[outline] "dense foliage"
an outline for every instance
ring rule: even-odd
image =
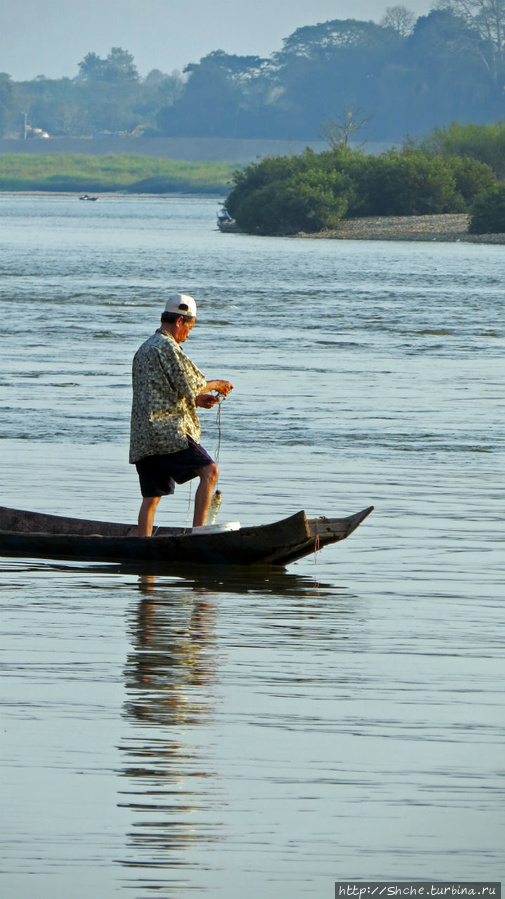
[[[475,5],[475,22],[458,6],[459,0],[447,0],[446,6],[416,20],[404,7],[391,7],[381,24],[353,20],[335,20],[298,29],[284,41],[284,47],[268,59],[235,56],[218,51],[205,56],[198,65],[187,66],[188,79],[178,99],[157,116],[158,127],[163,134],[200,136],[206,134],[247,137],[317,138],[323,122],[335,120],[347,109],[363,110],[367,117],[366,139],[378,140],[403,138],[405,133],[420,134],[454,120],[485,122],[498,118],[505,110],[503,87],[504,66],[501,34],[484,36],[476,26],[481,12],[476,6],[497,5],[495,0],[464,0],[468,9]]]
[[[501,121],[486,125],[452,123],[444,128],[436,128],[418,143],[421,149],[444,156],[456,156],[465,157],[487,163],[493,170],[500,180],[505,179],[505,122]]]
[[[505,233],[505,183],[496,184],[496,185],[476,197],[472,206],[469,230],[473,234]]]
[[[478,194],[494,185],[497,180],[490,167],[476,160],[437,156],[409,147],[400,152],[392,151],[376,157],[346,148],[337,148],[317,155],[308,149],[301,156],[270,158],[249,166],[234,175],[235,185],[227,198],[227,209],[244,231],[265,235],[310,232],[336,228],[344,217],[424,215],[465,212]]]
[[[505,41],[505,0],[437,0],[438,8],[418,18],[402,6],[390,7],[380,23],[338,19],[298,29],[284,40],[283,47],[268,58],[236,55],[217,50],[186,66],[184,73],[167,74],[155,68],[144,78],[139,75],[132,56],[120,47],[113,47],[105,59],[91,52],[80,62],[76,77],[51,80],[42,76],[27,82],[13,82],[8,75],[0,75],[0,135],[35,135],[38,128],[51,135],[80,136],[104,132],[126,132],[156,136],[268,138],[314,140],[320,137],[324,123],[333,122],[350,110],[363,110],[366,125],[359,139],[392,141],[447,126],[451,121],[486,123],[505,117]]]

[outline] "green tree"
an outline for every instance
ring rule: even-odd
[[[352,190],[352,183],[346,174],[326,165],[312,151],[308,150],[299,157],[269,157],[258,164],[252,164],[234,176],[235,186],[227,199],[227,207],[241,228],[251,233],[266,235],[294,234],[300,231],[313,232],[336,228],[346,213],[348,205],[348,195]]]
[[[302,231],[310,233],[328,229],[335,229],[345,214],[348,206],[345,197],[345,179],[335,173],[330,175],[316,171],[294,172],[290,177],[265,185],[245,198],[238,208],[235,217],[240,227],[249,232],[264,235],[288,235]]]
[[[136,96],[132,101],[132,112],[138,115],[141,124],[146,122],[153,123],[150,133],[155,134],[154,124],[160,109],[172,107],[182,95],[184,88],[184,82],[179,72],[175,71],[170,75],[164,73],[159,70],[152,70],[137,87]]]
[[[168,135],[237,137],[240,132],[240,121],[244,111],[249,109],[264,61],[260,57],[250,56],[245,57],[230,55],[220,50],[211,53],[201,59],[198,64],[189,64],[184,70],[188,77],[179,97],[174,103],[161,109],[158,114],[157,121],[160,133]]]
[[[505,67],[505,0],[439,0],[438,6],[443,9],[447,9],[454,13],[465,22],[469,29],[480,37],[479,50],[481,57],[489,72],[491,78],[499,91],[503,91],[503,86]]]
[[[81,135],[82,112],[80,102],[79,88],[75,81],[69,78],[57,79],[53,80],[40,76],[32,81],[20,83],[19,88],[19,95],[22,108],[26,111],[28,124],[48,132],[51,136],[58,135]]]
[[[137,82],[139,78],[133,56],[128,52],[119,47],[112,47],[106,59],[102,59],[95,53],[88,53],[79,64],[79,71],[78,80],[86,83],[101,82],[114,83]]]
[[[441,126],[454,119],[481,121],[494,116],[496,107],[496,95],[482,58],[481,37],[449,9],[432,11],[429,15],[419,18],[412,34],[406,43],[402,60],[415,76],[403,97],[405,129],[414,134],[420,134],[436,126]]]
[[[88,82],[101,81],[104,79],[105,65],[105,60],[101,59],[96,53],[90,51],[79,64],[79,72],[78,79],[83,82]]]
[[[284,41],[283,49],[273,56],[274,71],[269,77],[276,83],[278,90],[276,105],[281,108],[291,135],[300,138],[319,135],[321,122],[335,122],[335,109],[366,109],[370,119],[378,109],[378,102],[381,70],[398,51],[402,41],[397,32],[390,28],[384,28],[372,22],[351,20],[337,20],[298,29]]]
[[[105,64],[104,81],[118,84],[132,82],[138,82],[139,78],[137,70],[134,64],[134,59],[131,54],[119,47],[113,47],[105,60]]]
[[[8,74],[4,73],[0,73],[0,137],[4,136],[11,124],[15,114],[15,108],[16,88]]]
[[[418,151],[409,151],[402,153],[391,151],[378,157],[369,157],[361,181],[357,186],[358,193],[366,198],[365,203],[366,215],[389,216],[399,216],[441,214],[452,212],[461,212],[465,210],[465,203],[456,190],[456,180],[449,166],[440,157],[430,157]]]
[[[505,183],[500,183],[479,195],[475,200],[472,207],[469,229],[470,233],[478,234],[489,233],[505,233]]]
[[[82,90],[81,100],[85,133],[91,134],[99,132],[130,132],[143,121],[139,113],[135,113],[133,109],[139,97],[139,86],[127,84],[111,84],[105,89],[103,84],[96,83],[88,85]]]
[[[479,194],[493,187],[496,183],[496,176],[491,166],[477,160],[466,157],[452,156],[454,157],[446,157],[446,162],[454,176],[456,189],[457,193],[461,195],[466,204],[470,205]]]
[[[419,145],[422,150],[444,156],[456,156],[476,160],[489,166],[500,180],[505,178],[505,122],[499,121],[489,125],[470,123],[463,123],[453,122],[444,128],[436,128],[419,141]]]
[[[84,133],[130,131],[147,120],[146,111],[141,108],[145,95],[149,90],[144,89],[131,54],[119,47],[113,47],[105,59],[101,59],[96,53],[89,53],[79,65],[79,74],[75,80],[78,90],[81,118],[80,126]]]
[[[318,58],[322,55],[330,56],[337,50],[348,50],[352,48],[371,51],[378,48],[383,48],[386,43],[390,48],[395,43],[396,36],[391,29],[385,29],[371,21],[366,22],[354,19],[340,20],[336,19],[317,25],[300,27],[283,41],[283,49],[274,56],[277,63],[281,65],[295,57]]]

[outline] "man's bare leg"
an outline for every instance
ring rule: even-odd
[[[157,496],[155,497],[144,497],[140,509],[138,519],[138,537],[148,537],[152,536],[154,517],[157,506],[161,500],[161,496]]]
[[[205,525],[207,515],[212,498],[213,493],[218,480],[219,472],[218,466],[213,462],[197,470],[196,473],[201,480],[195,494],[195,499],[193,527],[197,527]]]

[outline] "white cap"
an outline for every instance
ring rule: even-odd
[[[169,313],[173,313],[185,316],[196,317],[197,308],[194,298],[188,295],[180,294],[174,294],[169,296],[164,311]]]

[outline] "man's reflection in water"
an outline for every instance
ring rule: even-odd
[[[213,762],[216,743],[215,716],[219,655],[215,631],[219,597],[231,593],[257,601],[259,621],[268,632],[270,620],[275,641],[308,640],[318,646],[342,637],[342,623],[352,611],[347,592],[341,593],[343,601],[335,608],[336,588],[306,577],[277,573],[226,574],[211,572],[190,579],[182,577],[167,583],[166,578],[144,575],[138,580],[142,598],[129,617],[131,647],[125,668],[126,694],[124,712],[129,734],[122,744],[125,783],[123,807],[129,809],[131,824],[123,866],[143,870],[134,876],[147,889],[188,887],[194,849],[224,838],[228,817],[224,787]],[[330,624],[325,616],[328,607],[334,609]],[[194,878],[200,874],[195,860]],[[199,888],[193,881],[189,888]]]
[[[172,882],[171,876],[167,877],[167,868],[184,864],[184,857],[179,854],[198,841],[214,842],[220,822],[216,778],[212,770],[211,749],[198,743],[203,732],[195,733],[194,726],[211,721],[214,706],[213,685],[216,679],[217,657],[215,631],[216,608],[208,591],[181,581],[180,585],[157,584],[155,579],[147,576],[140,579],[139,586],[145,596],[130,619],[131,648],[125,668],[126,698],[123,711],[130,724],[130,738],[121,747],[124,757],[123,775],[128,778],[125,801],[120,804],[132,810],[132,830],[129,835],[125,866],[164,868],[164,874],[153,879],[152,884]]]

